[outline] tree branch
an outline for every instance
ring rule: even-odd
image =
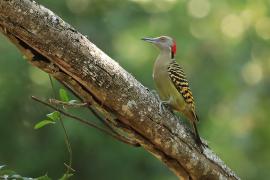
[[[31,64],[50,74],[60,82],[66,86],[84,102],[89,103],[105,116],[110,121],[111,125],[127,134],[128,136],[166,164],[177,176],[186,179],[239,179],[211,150],[207,148],[201,153],[199,148],[196,146],[193,135],[171,112],[167,111],[162,114],[158,114],[158,99],[133,77],[108,56],[94,45],[84,36],[49,10],[38,4],[33,1],[27,0],[0,0],[0,28],[5,36],[9,38],[27,58]]]

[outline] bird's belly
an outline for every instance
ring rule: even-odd
[[[156,86],[157,90],[161,100],[163,101],[167,101],[171,107],[175,110],[179,111],[183,111],[185,108],[185,103],[184,99],[178,90],[176,89],[169,76],[166,73],[168,72],[163,72],[159,73],[153,74],[153,76]]]

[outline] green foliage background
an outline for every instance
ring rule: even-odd
[[[93,42],[145,85],[150,88],[154,88],[152,77],[152,66],[158,52],[154,47],[141,41],[140,38],[148,36],[170,35],[176,39],[178,46],[177,61],[183,65],[189,78],[201,120],[199,126],[202,137],[208,140],[211,148],[243,179],[268,179],[270,175],[270,134],[269,111],[270,103],[269,94],[270,82],[269,78],[270,72],[270,0],[222,0],[218,1],[210,0],[56,0],[39,0],[38,2],[46,6],[88,37]],[[59,124],[46,127],[39,130],[32,129],[38,120],[44,119],[45,115],[49,110],[30,99],[31,94],[41,97],[52,97],[52,91],[47,75],[28,64],[14,46],[0,34],[0,164],[5,164],[20,174],[25,176],[36,177],[46,173],[54,179],[61,176],[65,170],[63,163],[69,161],[64,141],[64,134]],[[133,148],[116,141],[94,129],[91,129],[71,120],[65,120],[73,151],[74,162],[73,167],[76,171],[74,179],[176,179],[174,175],[161,163],[141,148]],[[75,109],[72,113],[94,120],[88,111]]]

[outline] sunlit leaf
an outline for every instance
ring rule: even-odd
[[[13,180],[32,180],[35,178],[25,177],[24,177],[20,175],[16,172],[10,169],[7,169],[5,165],[0,165],[0,180],[8,179]],[[43,179],[46,180],[51,180],[49,179]]]
[[[0,165],[0,170],[6,166],[7,165]]]
[[[47,117],[54,121],[56,121],[60,119],[60,113],[57,111],[55,111],[46,115]]]
[[[35,123],[34,129],[38,129],[50,124],[54,124],[55,122],[51,120],[46,119],[44,120],[43,120],[39,122],[36,124]]]
[[[15,171],[8,169],[3,169],[5,170],[0,170],[0,176],[11,176],[17,174]],[[1,178],[0,177],[0,179],[1,179]]]
[[[58,180],[66,180],[71,179],[69,178],[73,176],[73,174],[65,174]]]
[[[16,180],[14,179],[19,180],[25,180],[30,178],[23,178],[21,175],[17,174],[13,174],[15,175],[11,175],[10,178],[11,179],[13,179]]]
[[[66,90],[61,88],[59,91],[59,94],[61,101],[68,102],[69,100],[69,98]]]
[[[47,174],[45,175],[34,179],[39,180],[51,180],[50,176],[49,178]]]

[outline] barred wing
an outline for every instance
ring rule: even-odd
[[[178,91],[183,97],[186,103],[191,105],[193,113],[195,114],[195,105],[191,90],[190,91],[189,85],[182,67],[174,60],[170,63],[170,64],[168,68],[169,75],[171,79],[171,80]]]

